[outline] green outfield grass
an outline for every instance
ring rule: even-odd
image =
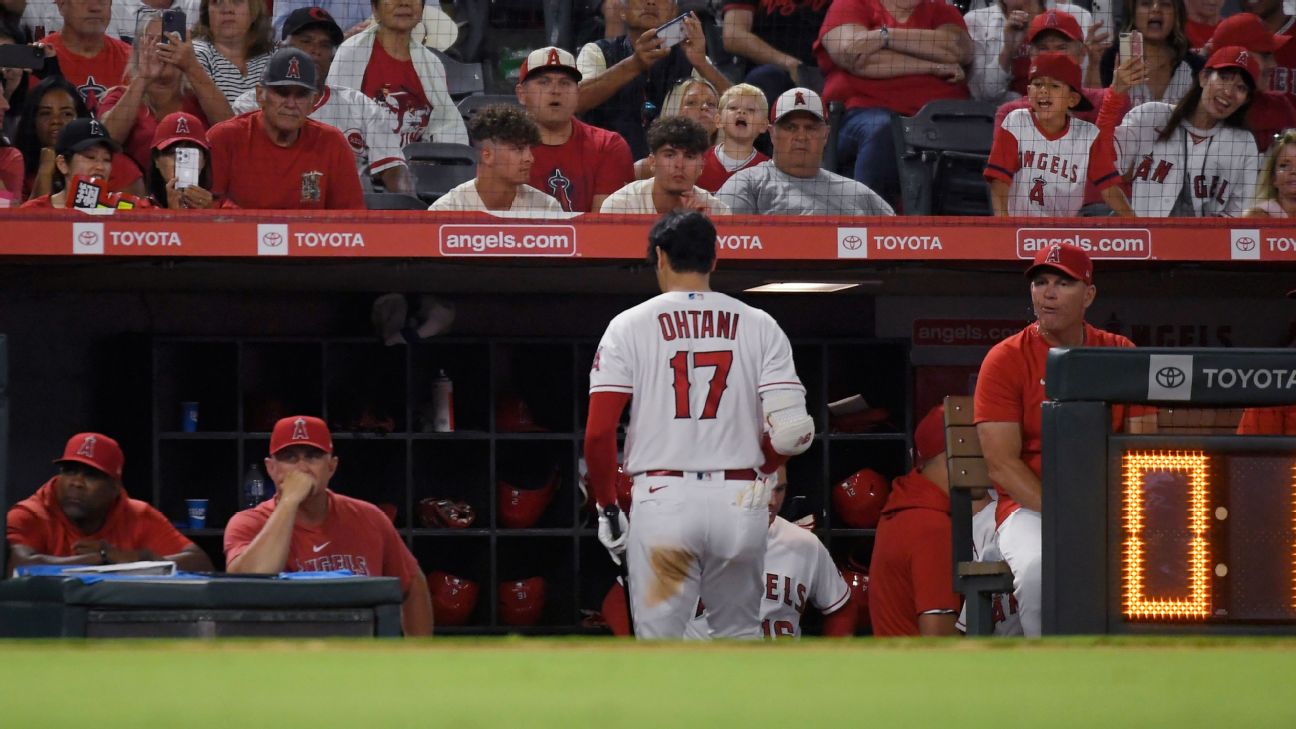
[[[980,727],[1296,727],[1296,641],[1255,639],[1069,639],[1031,643],[994,641],[810,641],[773,645],[638,645],[616,640],[489,638],[421,641],[41,642],[0,642],[0,727],[157,727],[242,729],[246,727],[505,727],[614,727],[819,728]]]

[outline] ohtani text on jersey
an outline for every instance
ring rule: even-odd
[[[659,314],[657,318],[661,334],[663,340],[716,338],[736,340],[740,316],[738,312],[704,310],[677,310]]]

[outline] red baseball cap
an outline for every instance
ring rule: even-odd
[[[124,462],[124,455],[117,441],[110,437],[99,433],[86,432],[74,435],[67,443],[62,457],[54,459],[53,463],[75,462],[85,464],[105,473],[114,478],[120,480]]]
[[[1223,19],[1215,28],[1209,42],[1212,48],[1222,48],[1226,46],[1240,46],[1261,53],[1272,53],[1288,42],[1290,36],[1273,34],[1256,14],[1241,12]]]
[[[270,447],[271,455],[291,446],[302,445],[312,446],[330,454],[333,452],[333,444],[328,427],[321,419],[311,416],[289,416],[276,422],[272,432]]]
[[[1046,12],[1036,15],[1029,24],[1026,35],[1027,42],[1032,42],[1039,33],[1048,30],[1057,31],[1074,41],[1083,41],[1084,36],[1078,21],[1072,14],[1059,10],[1051,9]]]
[[[205,150],[210,149],[206,140],[207,128],[195,115],[183,112],[175,112],[163,118],[157,125],[151,146],[152,150],[162,150],[179,142],[187,142],[197,145]]]
[[[1090,110],[1094,107],[1084,95],[1082,89],[1082,74],[1079,65],[1066,53],[1054,51],[1037,54],[1032,60],[1028,76],[1028,82],[1042,76],[1054,79],[1067,85],[1075,92],[1080,95],[1080,102],[1074,107],[1074,111],[1085,111]]]
[[[1226,46],[1214,51],[1204,66],[1208,69],[1220,69],[1233,68],[1246,72],[1255,88],[1260,77],[1260,68],[1258,60],[1254,53],[1241,46]]]
[[[1088,285],[1093,285],[1093,268],[1091,260],[1085,251],[1071,244],[1056,243],[1045,247],[1036,254],[1032,266],[1025,271],[1028,278],[1032,277],[1038,268],[1052,268]]]
[[[944,404],[936,406],[929,411],[918,424],[914,432],[913,439],[916,465],[920,466],[927,461],[945,451],[946,447],[944,427]]]

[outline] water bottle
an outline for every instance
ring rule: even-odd
[[[269,497],[266,478],[262,473],[259,464],[254,462],[249,465],[247,473],[244,479],[240,504],[240,509],[251,509]]]
[[[433,381],[433,432],[454,432],[453,383],[443,370],[440,370],[438,376]]]

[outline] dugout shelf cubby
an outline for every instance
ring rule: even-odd
[[[598,610],[618,571],[596,539],[594,513],[583,505],[578,479],[588,399],[588,367],[598,342],[592,338],[443,337],[416,344],[387,347],[371,338],[319,337],[166,337],[151,338],[151,415],[150,492],[133,495],[149,499],[175,522],[184,522],[186,497],[209,498],[209,518],[204,530],[183,530],[223,568],[222,529],[238,507],[242,481],[249,464],[265,458],[274,420],[296,413],[317,414],[330,424],[340,465],[330,486],[340,493],[396,508],[395,525],[425,572],[440,570],[479,582],[478,602],[466,626],[438,626],[438,633],[588,634],[602,631],[587,618]],[[872,532],[834,523],[830,495],[833,484],[867,465],[893,478],[907,469],[912,381],[907,340],[794,340],[793,349],[818,434],[810,450],[790,463],[791,495],[804,495],[798,506],[817,515],[817,533],[837,557],[870,552]],[[538,575],[547,581],[547,600],[540,622],[528,627],[503,625],[498,616],[498,583]],[[534,525],[509,529],[499,523],[497,482],[504,481],[522,488],[540,488],[554,472],[559,476],[554,498]],[[893,414],[888,422],[867,433],[833,432],[826,403],[857,393]],[[417,502],[428,497],[461,499],[473,506],[477,517],[467,529],[428,528],[418,519]],[[429,432],[433,381],[443,369],[454,384],[455,432]],[[496,406],[517,399],[526,405],[535,429],[506,433]],[[181,402],[199,402],[198,430],[189,434],[181,429]]]

